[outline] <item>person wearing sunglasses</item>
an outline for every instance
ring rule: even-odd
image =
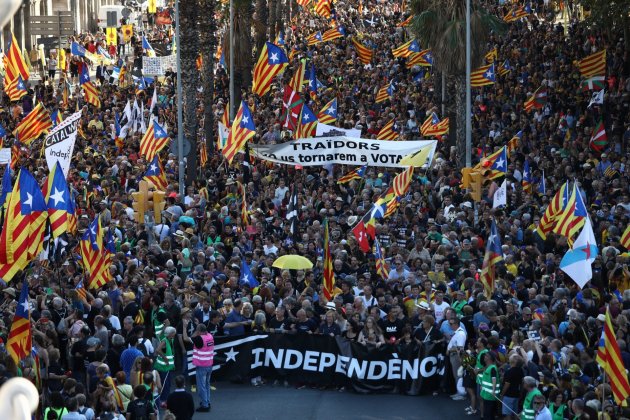
[[[542,395],[538,395],[534,397],[532,404],[535,412],[535,420],[552,420],[552,416],[550,411],[546,404],[545,397]]]

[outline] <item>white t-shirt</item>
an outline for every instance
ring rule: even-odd
[[[460,326],[455,332],[448,343],[447,350],[448,351],[456,347],[464,348],[465,346],[467,335],[465,330],[460,324]]]
[[[451,306],[446,302],[444,301],[440,304],[434,303],[433,306],[436,322],[438,324],[444,319],[445,309]]]

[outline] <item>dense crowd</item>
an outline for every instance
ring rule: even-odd
[[[138,404],[148,417],[167,407],[178,419],[191,418],[195,407],[188,393],[186,355],[207,331],[214,336],[238,336],[260,331],[340,335],[368,346],[396,346],[408,342],[444,342],[447,362],[441,391],[468,402],[465,413],[485,418],[616,419],[628,414],[613,403],[611,389],[594,359],[608,305],[626,368],[630,365],[628,345],[630,297],[629,253],[618,242],[630,219],[630,191],[627,166],[630,155],[630,62],[622,36],[572,19],[567,27],[547,21],[541,9],[526,19],[510,24],[505,34],[493,36],[487,50],[497,46],[499,60],[509,59],[514,69],[491,86],[473,92],[473,143],[480,156],[504,145],[520,130],[524,136],[508,161],[508,207],[492,210],[493,182],[477,205],[461,188],[454,147],[443,137],[431,168],[417,171],[397,213],[375,225],[390,270],[386,279],[377,273],[374,254],[361,251],[350,229],[390,184],[395,171],[370,166],[364,178],[341,185],[335,181],[352,167],[298,169],[257,160],[245,167],[242,155],[229,167],[214,149],[198,180],[178,194],[176,156],[165,151],[161,156],[169,183],[163,222],[148,226],[134,221],[131,197],[148,166],[138,153],[141,134],[129,135],[120,151],[111,136],[115,116],[135,94],[135,88],[110,84],[103,67],[99,67],[102,108],[85,106],[68,180],[76,197],[80,235],[97,214],[103,226],[115,235],[116,251],[111,269],[114,281],[81,297],[75,287],[84,278],[75,251],[79,236],[70,236],[47,261],[37,261],[2,289],[0,337],[6,342],[22,282],[29,282],[33,344],[39,359],[39,369],[27,358],[18,365],[1,353],[0,376],[3,381],[17,375],[40,381],[45,419],[111,419],[120,411],[135,419]],[[396,118],[402,139],[417,139],[426,115],[440,107],[440,77],[415,78],[419,68],[410,69],[390,51],[410,38],[407,29],[395,26],[406,18],[395,5],[384,2],[360,2],[336,3],[336,20],[351,34],[376,47],[372,64],[363,66],[347,38],[308,47],[305,40],[314,30],[328,28],[327,20],[312,17],[309,25],[286,27],[286,49],[297,48],[291,70],[303,56],[311,59],[325,88],[311,108],[315,110],[337,96],[339,127],[360,129],[364,138],[372,138],[389,119]],[[576,181],[587,205],[600,252],[593,264],[593,280],[582,290],[558,267],[568,247],[566,239],[551,235],[544,241],[534,232],[551,198],[565,181]],[[263,99],[246,93],[244,98],[255,107],[256,143],[282,142],[291,135],[281,127],[282,85],[293,73],[288,70]],[[592,93],[580,91],[580,75],[573,61],[606,47],[608,52],[605,104],[587,108]],[[0,113],[0,122],[9,132],[32,107],[35,98],[53,110],[61,102],[58,71],[55,78],[37,83],[19,105],[6,105]],[[496,292],[486,298],[479,277],[492,218],[497,221],[504,259],[497,266]],[[159,81],[155,115],[172,137],[176,137],[175,77],[171,72]],[[330,303],[322,296],[323,219],[328,218],[337,292]],[[313,270],[280,270],[272,266],[277,256],[299,253],[313,261]],[[227,71],[217,66],[215,118],[219,120],[229,97]],[[35,151],[22,150],[20,162],[40,180],[47,176],[46,163]],[[603,117],[610,141],[603,154],[588,148],[593,126]],[[286,216],[292,187],[298,189],[299,233],[292,236]],[[522,104],[542,84],[549,87],[547,105],[528,114]],[[546,193],[525,193],[521,183],[526,158],[536,185],[544,178]],[[398,85],[392,99],[375,105],[376,90],[394,77]],[[240,281],[243,257],[261,286],[253,288]],[[250,226],[244,226],[237,181],[245,184]],[[76,38],[91,51],[104,39],[103,33]],[[127,61],[142,53],[140,43],[120,52]],[[77,77],[80,58],[68,56],[70,77]],[[504,17],[510,7],[486,4],[492,12]],[[146,35],[151,39],[169,36],[156,28]],[[264,385],[269,378],[252,377],[251,386]],[[151,88],[140,97],[148,111]],[[211,401],[202,397],[199,409],[209,411]],[[114,396],[122,396],[125,410],[119,410]],[[76,92],[64,115],[74,112]],[[210,385],[197,381],[197,391]]]

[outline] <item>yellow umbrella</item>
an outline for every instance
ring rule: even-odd
[[[399,163],[402,165],[408,166],[421,167],[427,163],[427,160],[432,149],[432,145],[429,145],[424,147],[417,151],[403,157]],[[430,162],[428,162],[428,163],[430,167]]]
[[[305,270],[313,268],[313,263],[305,257],[297,255],[285,255],[280,257],[274,261],[273,266],[282,269],[286,269]]]

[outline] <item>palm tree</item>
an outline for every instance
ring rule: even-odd
[[[442,72],[454,80],[455,88],[455,111],[457,159],[460,167],[464,167],[466,160],[465,127],[465,112],[466,80],[465,76],[466,54],[465,48],[466,42],[466,27],[465,23],[466,7],[466,2],[461,0],[411,0],[411,10],[415,17],[411,26],[412,30],[421,43],[431,49],[434,57],[434,65],[437,71]],[[471,0],[471,66],[473,70],[482,64],[489,39],[492,32],[496,33],[503,32],[505,25],[502,20],[479,7]]]
[[[269,16],[268,21],[269,31],[269,35],[270,39],[274,40],[275,38],[276,25],[277,15],[276,16],[277,3],[281,0],[269,0],[268,4],[269,8]]]
[[[256,50],[259,51],[262,49],[265,43],[268,39],[267,36],[269,11],[268,9],[267,0],[256,0],[256,6],[254,22],[255,31],[256,35],[255,39],[256,43]]]
[[[184,136],[191,144],[190,152],[187,158],[187,164],[186,181],[187,185],[191,185],[197,174],[197,139],[198,121],[196,112],[197,98],[197,89],[199,81],[199,73],[196,68],[196,60],[199,49],[198,40],[198,20],[199,12],[196,1],[179,1],[180,25],[180,40],[179,44],[180,50],[183,98]]]
[[[214,148],[212,147],[213,141],[214,116],[212,111],[212,107],[214,100],[214,58],[216,43],[216,39],[215,35],[216,29],[214,0],[199,0],[199,11],[200,29],[199,33],[200,45],[200,50],[203,62],[201,71],[203,91],[203,95],[204,115],[203,119],[204,123],[204,133],[206,145],[206,149],[210,154]]]
[[[251,86],[252,82],[252,68],[253,70],[251,33],[253,10],[251,0],[233,0],[234,14],[234,78],[235,104],[230,105],[237,109],[241,99],[242,93],[242,89]],[[229,45],[229,37],[225,37],[223,43],[223,47],[226,63],[229,67],[230,56]]]

